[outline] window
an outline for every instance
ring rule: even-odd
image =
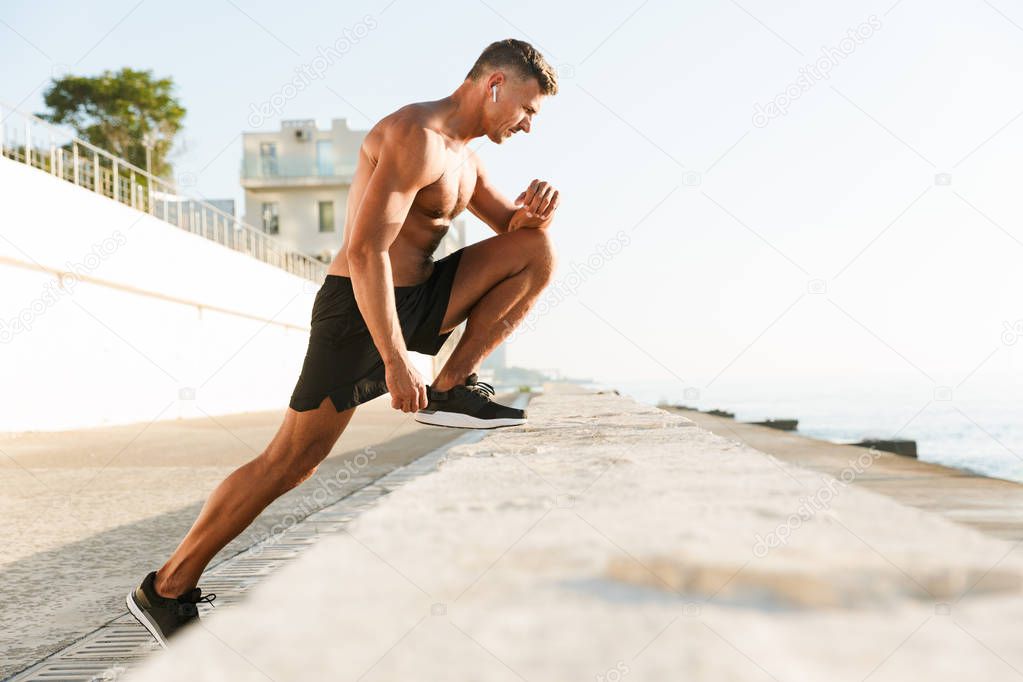
[[[334,205],[333,201],[318,201],[319,213],[319,232],[335,232],[334,213]]]
[[[317,175],[322,176],[332,176],[334,173],[332,151],[332,142],[329,140],[319,140],[316,144],[317,166]]]
[[[262,176],[274,176],[278,175],[277,149],[276,143],[272,142],[260,142],[260,170]]]
[[[273,235],[278,233],[279,229],[278,210],[278,204],[275,202],[262,203],[262,228],[265,233]]]

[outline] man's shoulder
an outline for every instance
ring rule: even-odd
[[[380,143],[398,144],[407,148],[435,149],[439,145],[442,150],[444,143],[443,135],[429,125],[428,113],[420,104],[409,104],[384,117],[371,129],[370,134]]]
[[[387,168],[400,169],[403,175],[414,175],[417,182],[424,186],[430,184],[444,175],[446,142],[441,134],[427,125],[423,116],[412,108],[417,105],[408,105],[380,120],[371,130],[363,144],[365,152],[374,164],[385,158]]]

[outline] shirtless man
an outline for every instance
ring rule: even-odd
[[[272,501],[309,478],[332,449],[353,416],[357,405],[389,392],[392,407],[414,415],[417,421],[442,426],[489,428],[525,423],[526,412],[493,402],[493,386],[476,380],[479,364],[523,318],[552,277],[556,257],[547,231],[560,201],[557,190],[536,179],[512,202],[496,190],[468,143],[483,134],[498,145],[517,132],[528,132],[545,98],[557,93],[556,75],[540,53],[523,41],[508,39],[488,45],[454,94],[436,101],[406,105],[382,120],[365,136],[349,196],[344,241],[314,302],[308,352],[281,428],[261,455],[234,471],[213,492],[190,530],[168,561],[126,596],[128,609],[162,645],[178,630],[197,619],[197,603],[214,599],[196,586],[202,571],[219,550],[244,530]],[[498,234],[433,262],[432,256],[454,217],[467,208]],[[465,320],[466,329],[442,370],[428,386],[410,361],[408,350],[435,355],[453,330]]]

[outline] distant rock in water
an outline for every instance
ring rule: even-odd
[[[917,458],[917,448],[915,440],[899,439],[892,439],[888,440],[880,439],[867,439],[853,445],[870,448],[899,455],[913,458]]]
[[[793,431],[797,430],[798,420],[794,419],[768,419],[768,420],[750,423],[784,431]]]
[[[656,406],[663,408],[668,408],[677,410],[696,411],[700,411],[697,407],[681,404],[674,404],[665,402],[661,402]]]

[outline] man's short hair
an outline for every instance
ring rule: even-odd
[[[558,92],[557,78],[554,70],[541,54],[529,43],[519,40],[509,38],[492,43],[485,48],[465,78],[475,81],[484,76],[486,72],[494,69],[507,68],[513,70],[522,78],[535,78],[540,86],[541,92],[545,95],[554,95]]]

